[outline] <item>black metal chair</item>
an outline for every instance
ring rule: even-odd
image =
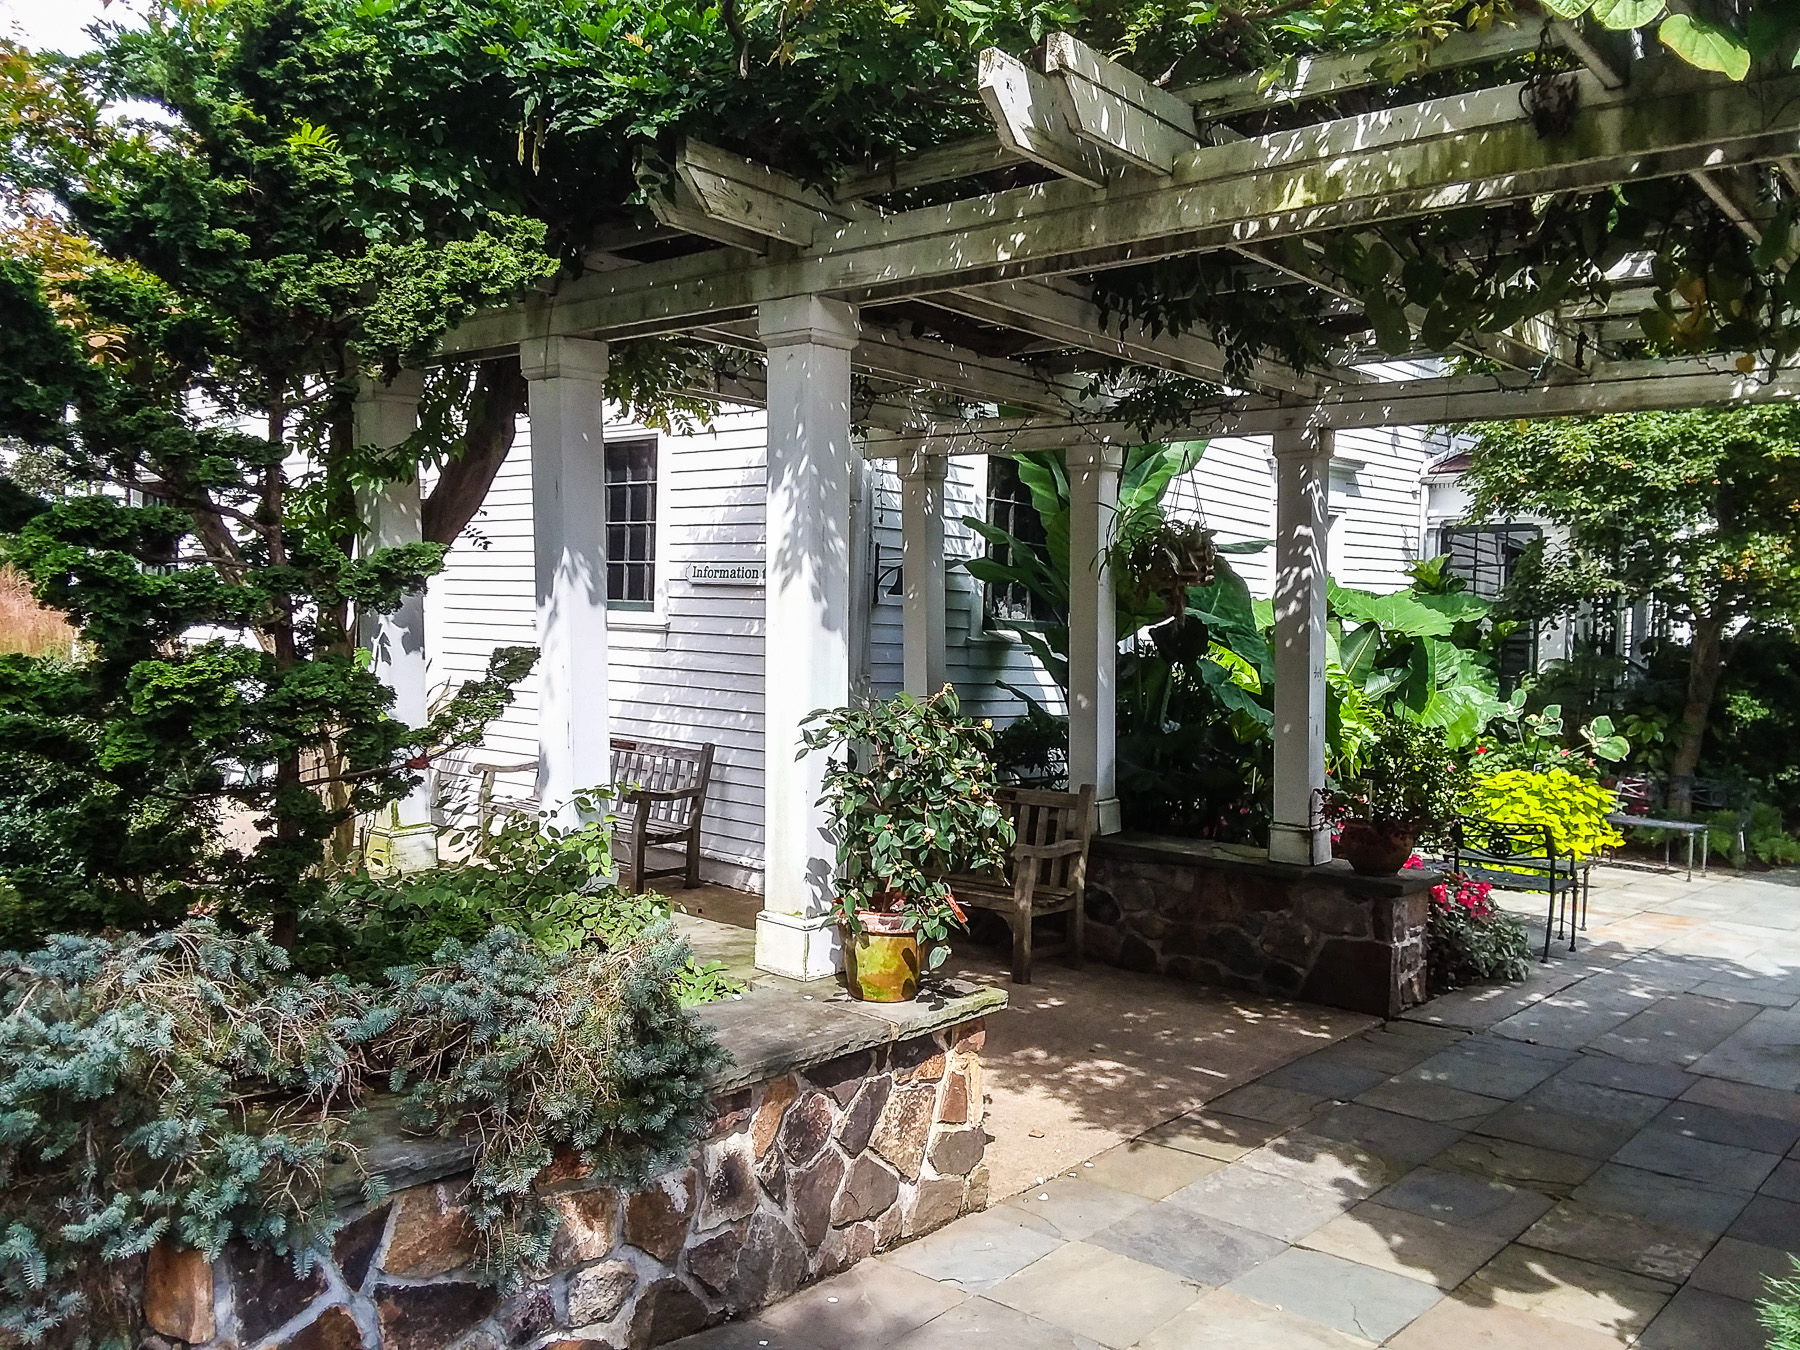
[[[1576,927],[1586,928],[1590,863],[1557,849],[1551,827],[1538,824],[1521,824],[1474,818],[1457,822],[1450,833],[1449,870],[1477,881],[1484,881],[1497,888],[1546,893],[1548,902],[1543,960],[1548,961],[1553,937],[1560,938],[1566,922],[1570,952],[1576,951]]]

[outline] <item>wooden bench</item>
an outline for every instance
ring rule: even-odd
[[[715,749],[715,745],[656,741],[633,737],[611,738],[611,780],[618,795],[611,809],[616,819],[612,840],[621,886],[636,894],[647,879],[681,874],[688,889],[699,884],[700,838]],[[535,796],[507,797],[496,794],[496,779],[502,775],[537,771],[537,760],[510,763],[478,761],[440,767],[440,773],[476,780],[474,813],[478,853],[496,817],[536,815],[540,805]],[[683,850],[683,862],[671,867],[651,868],[646,865],[651,847]]]
[[[631,893],[641,892],[645,879],[681,874],[686,889],[699,885],[701,826],[715,751],[713,743],[690,744],[614,736],[611,741],[612,781],[619,794],[614,809],[619,821],[613,837],[615,858],[620,864],[620,884]],[[681,849],[685,860],[674,866],[655,868],[646,867],[649,848]]]
[[[1093,819],[1094,788],[1089,784],[1075,794],[1011,787],[997,789],[995,798],[1009,811],[1017,833],[1005,875],[953,873],[945,876],[958,902],[965,907],[992,910],[1005,915],[1013,937],[1012,982],[1030,984],[1034,949],[1033,921],[1041,915],[1068,914],[1065,938],[1039,950],[1046,955],[1067,949],[1076,968],[1081,967],[1084,951],[1085,872]]]
[[[1550,826],[1471,819],[1457,822],[1452,831],[1448,862],[1450,871],[1501,889],[1544,893],[1549,897],[1543,960],[1549,960],[1553,931],[1560,938],[1566,921],[1570,952],[1575,951],[1577,922],[1585,930],[1590,862],[1556,848]]]

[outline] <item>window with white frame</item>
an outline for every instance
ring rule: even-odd
[[[609,442],[605,446],[607,549],[607,607],[625,610],[652,610],[655,604],[656,578],[657,440],[653,437]]]
[[[1042,552],[1047,549],[1047,536],[1028,487],[1020,478],[1017,462],[1008,457],[996,456],[988,457],[987,522],[1025,545]],[[991,624],[1008,625],[1049,621],[1055,618],[1044,603],[1024,585],[989,583],[984,587],[986,615]],[[988,555],[1003,563],[1010,562],[1006,546],[989,544]]]

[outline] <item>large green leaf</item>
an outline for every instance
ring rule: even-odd
[[[1606,28],[1618,31],[1634,29],[1646,26],[1657,19],[1664,11],[1663,0],[1594,0],[1591,9],[1594,18]]]
[[[1658,29],[1658,38],[1663,44],[1691,65],[1724,74],[1734,80],[1742,80],[1748,72],[1751,60],[1749,49],[1742,38],[1730,30],[1709,21],[1684,14],[1672,14]]]
[[[1382,634],[1378,624],[1366,623],[1346,634],[1340,641],[1340,666],[1355,683],[1362,684],[1373,670],[1382,645]]]
[[[1493,608],[1493,602],[1467,591],[1434,594],[1423,594],[1413,593],[1413,598],[1422,606],[1437,612],[1456,622],[1470,622],[1485,618]]]
[[[1558,18],[1568,21],[1577,19],[1590,8],[1594,0],[1543,0],[1543,7]]]
[[[1448,636],[1454,631],[1456,619],[1421,603],[1421,598],[1405,591],[1379,595],[1356,589],[1339,587],[1332,583],[1327,588],[1331,612],[1362,623],[1377,623],[1392,636]]]
[[[1407,660],[1406,674],[1399,687],[1399,699],[1409,708],[1416,712],[1423,712],[1428,706],[1436,685],[1436,673],[1433,644],[1420,640],[1414,644]]]

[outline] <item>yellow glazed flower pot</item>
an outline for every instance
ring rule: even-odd
[[[858,916],[863,932],[853,936],[845,932],[846,968],[850,991],[858,1000],[888,1003],[910,1001],[917,996],[921,962],[919,944],[906,916],[865,912]]]

